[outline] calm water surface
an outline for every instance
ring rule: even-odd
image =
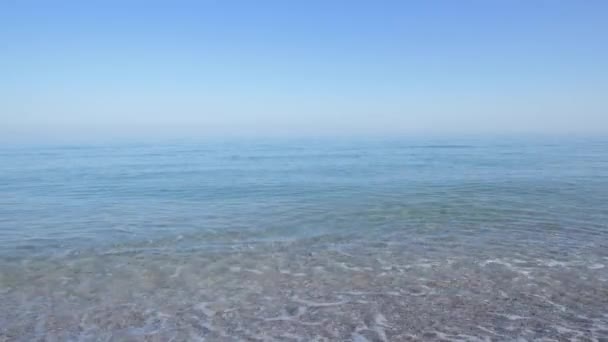
[[[0,146],[0,341],[402,341],[415,340],[484,341],[493,340],[608,341],[608,139],[594,138],[493,139],[415,140],[291,140],[49,146]]]

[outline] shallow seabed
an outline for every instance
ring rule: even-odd
[[[342,340],[365,341],[440,340],[571,340],[590,341],[608,337],[608,253],[591,244],[585,253],[573,254],[548,251],[541,253],[463,247],[451,255],[434,249],[424,241],[401,241],[394,237],[385,241],[348,243],[321,238],[293,243],[274,243],[246,246],[220,253],[193,251],[176,254],[166,249],[142,252],[114,250],[103,254],[85,254],[63,258],[5,262],[2,283],[0,325],[4,327],[0,336],[6,340],[106,341],[256,340],[331,341]],[[450,241],[437,243],[447,249]]]

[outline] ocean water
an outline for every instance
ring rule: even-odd
[[[608,341],[608,138],[545,138],[245,140],[126,144],[19,146],[0,146],[0,341],[556,341]]]

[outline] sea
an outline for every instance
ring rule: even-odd
[[[263,138],[192,139],[188,141],[21,144],[0,144],[0,341],[524,341],[608,341],[608,137],[567,136],[517,137],[498,136],[442,138]]]

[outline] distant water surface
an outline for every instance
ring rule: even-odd
[[[0,341],[54,340],[58,341],[201,340],[319,341],[490,340],[561,340],[598,341],[608,338],[608,138],[493,138],[489,139],[245,140],[142,144],[0,146]]]

